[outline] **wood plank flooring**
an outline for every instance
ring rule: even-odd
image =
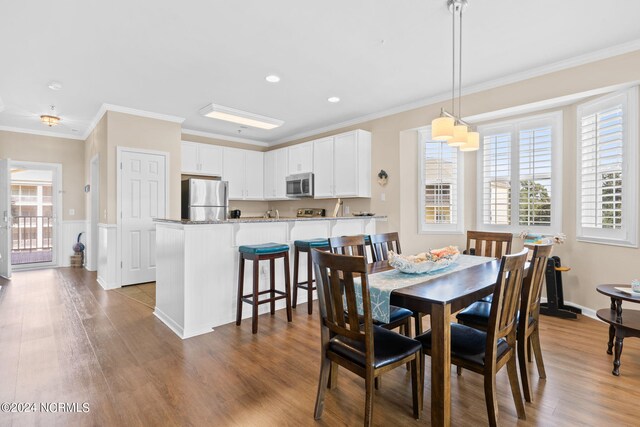
[[[294,322],[287,324],[284,312],[261,316],[259,334],[251,335],[249,320],[240,327],[225,325],[214,332],[182,341],[153,316],[151,309],[117,292],[105,291],[95,282],[95,273],[70,268],[16,273],[11,281],[0,281],[0,402],[89,402],[89,413],[0,413],[0,425],[149,426],[159,425],[258,426],[357,426],[363,423],[364,385],[361,379],[341,369],[338,388],[328,391],[322,421],[312,420],[319,369],[319,330],[316,310],[311,318],[302,304],[294,313]],[[640,425],[636,403],[640,400],[640,340],[625,340],[620,377],[611,376],[612,356],[606,355],[607,326],[587,317],[572,321],[541,317],[541,337],[548,379],[532,379],[535,403],[526,405],[527,421],[517,420],[505,371],[498,375],[500,421],[502,425],[574,426],[579,425]],[[423,418],[416,422],[411,415],[410,377],[406,370],[400,369],[385,375],[382,389],[375,394],[374,425],[429,425],[430,392],[427,380]],[[459,377],[452,373],[452,426],[486,426],[487,421],[481,376],[468,372]]]

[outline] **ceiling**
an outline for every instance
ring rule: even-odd
[[[296,0],[190,1],[107,1],[68,0],[63,2],[25,1],[3,2],[0,28],[0,127],[52,132],[77,138],[85,136],[102,103],[184,118],[184,129],[275,143],[325,127],[410,104],[446,93],[451,87],[451,16],[442,0],[330,0],[307,2]],[[640,40],[640,2],[629,0],[472,0],[464,16],[464,86],[475,85],[606,48]],[[199,116],[198,109],[211,102],[283,120],[286,124],[273,130],[240,129],[235,125]],[[39,123],[38,116],[47,112],[53,103],[62,119],[62,125],[50,129]],[[282,82],[275,84],[265,82],[267,74],[279,74]],[[63,89],[55,92],[47,87],[50,81],[61,81]],[[340,104],[326,102],[329,96],[341,97]]]

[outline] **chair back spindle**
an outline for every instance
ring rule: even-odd
[[[488,339],[494,345],[487,345],[488,352],[492,352],[496,350],[496,344],[499,339],[506,338],[508,343],[512,346],[515,342],[515,325],[516,313],[519,306],[524,275],[524,268],[527,255],[529,250],[525,248],[521,252],[511,255],[503,255],[500,270],[494,291],[488,327]]]
[[[324,344],[333,336],[338,335],[366,343],[367,358],[372,357],[367,363],[373,365],[373,328],[366,262],[364,256],[353,256],[329,253],[313,249],[312,256],[316,275],[323,341]],[[363,303],[363,316],[358,315],[355,278],[359,278]]]
[[[504,255],[510,254],[513,236],[513,233],[502,233],[473,231],[467,231],[467,248],[466,253],[473,255],[500,258]]]
[[[392,232],[388,233],[372,235],[370,237],[372,248],[372,254],[374,258],[373,261],[379,261],[388,260],[388,255],[389,251],[393,251],[397,254],[401,254],[401,249],[399,240],[399,236],[397,232]]]
[[[368,262],[367,257],[367,253],[365,243],[365,237],[362,235],[358,235],[354,236],[347,236],[333,237],[329,238],[329,243],[330,251],[335,254],[364,257],[365,259],[365,263]]]
[[[539,312],[541,295],[548,259],[551,255],[553,244],[546,245],[535,245],[533,249],[533,253],[530,264],[528,276],[523,281],[522,299],[520,311],[521,313],[521,320],[528,319],[532,316],[537,320]]]

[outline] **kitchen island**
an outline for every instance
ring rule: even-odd
[[[361,217],[346,217],[282,218],[278,219],[244,218],[221,221],[156,220],[156,306],[153,314],[183,339],[214,331],[214,327],[235,321],[238,272],[238,246],[274,242],[290,244],[290,262],[293,269],[293,244],[295,240],[376,233],[376,221],[387,221],[385,216]],[[260,289],[266,289],[268,282],[268,262],[260,266]],[[284,285],[283,269],[279,264],[276,269],[276,286],[281,290]],[[301,261],[299,281],[306,281],[306,270]],[[252,273],[249,267],[245,275],[245,284],[252,284]],[[306,291],[298,294],[298,304],[306,302]],[[276,309],[282,309],[285,304],[283,300],[276,302]],[[260,307],[260,315],[270,309],[267,304]],[[250,317],[252,310],[244,310],[244,318]]]

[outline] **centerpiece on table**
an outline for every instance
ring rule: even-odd
[[[556,244],[560,244],[564,243],[566,239],[566,235],[563,233],[559,233],[552,236],[540,234],[531,233],[530,231],[526,230],[520,233],[519,237],[524,240],[524,245],[537,245]]]
[[[433,272],[447,267],[454,263],[460,254],[458,248],[454,246],[448,246],[440,249],[434,249],[415,255],[403,255],[390,251],[388,256],[389,264],[397,270],[404,273],[415,274],[419,274]]]

